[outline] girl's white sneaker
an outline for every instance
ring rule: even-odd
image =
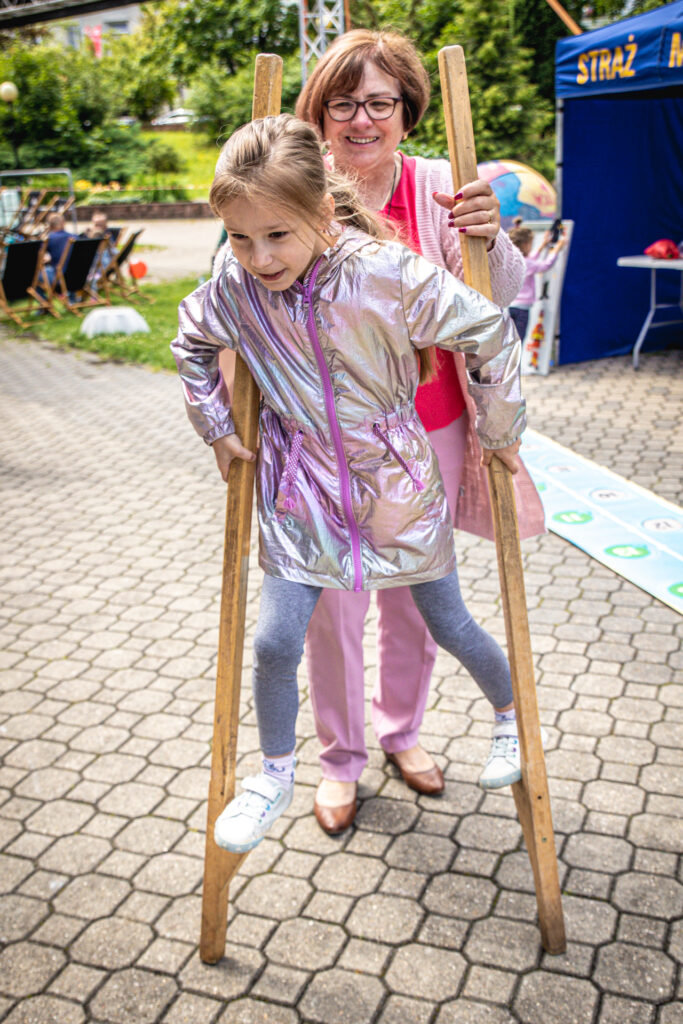
[[[494,723],[490,752],[484,769],[479,779],[479,784],[486,789],[496,789],[515,783],[521,779],[521,762],[517,723],[513,720]],[[544,748],[547,740],[546,732],[541,728],[541,740]]]
[[[263,773],[257,776],[247,777],[241,783],[244,792],[230,802],[215,822],[214,838],[217,845],[232,852],[241,853],[248,852],[262,840],[273,823],[290,805],[293,795],[294,785],[282,786],[274,778]]]

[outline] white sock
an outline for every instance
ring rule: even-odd
[[[288,789],[294,784],[294,769],[296,761],[294,752],[281,757],[262,757],[263,773],[273,778],[282,786]]]
[[[496,724],[505,723],[514,727],[510,729],[510,735],[517,735],[516,722],[516,712],[514,708],[502,712],[495,710],[495,720]]]

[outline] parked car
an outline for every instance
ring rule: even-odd
[[[193,110],[182,108],[177,108],[155,118],[151,121],[151,125],[158,127],[173,125],[182,125],[191,123],[194,119],[195,115]]]

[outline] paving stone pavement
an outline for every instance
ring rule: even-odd
[[[0,341],[2,512],[0,743],[0,1018],[10,1024],[663,1024],[683,1022],[683,771],[683,626],[680,616],[551,534],[523,543],[527,592],[542,721],[549,735],[547,759],[568,937],[567,954],[551,958],[540,947],[531,873],[509,791],[485,794],[475,782],[488,745],[489,713],[471,680],[444,655],[438,661],[422,739],[444,768],[448,786],[442,798],[419,797],[400,783],[369,732],[370,761],[363,777],[357,827],[335,840],[321,833],[312,814],[318,750],[303,673],[297,795],[271,835],[245,861],[232,887],[226,957],[213,968],[200,963],[197,951],[217,632],[224,492],[211,457],[186,422],[176,378],[4,337]],[[525,383],[533,427],[673,500],[681,501],[681,353],[646,354],[636,374],[625,357],[566,367]],[[462,535],[457,540],[464,595],[477,618],[504,640],[493,545]],[[241,774],[256,765],[257,738],[248,682],[245,676],[239,745]],[[252,559],[247,636],[254,628],[260,573]],[[368,694],[375,664],[372,623],[367,636]]]

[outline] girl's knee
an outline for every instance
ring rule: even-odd
[[[276,671],[280,674],[285,674],[289,671],[296,671],[303,655],[303,645],[299,644],[294,645],[287,642],[288,638],[275,634],[270,631],[265,631],[261,634],[257,633],[254,639],[253,649],[255,665],[261,668],[269,668]]]

